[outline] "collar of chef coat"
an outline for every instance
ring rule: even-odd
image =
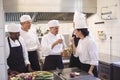
[[[13,41],[11,38],[9,38],[10,40],[11,47],[15,47],[20,46],[20,44],[18,40]]]

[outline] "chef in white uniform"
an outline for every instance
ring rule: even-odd
[[[10,24],[9,24],[7,28],[8,34],[8,35],[5,40],[6,41],[5,45],[6,43],[6,48],[5,52],[6,50],[6,54],[8,69],[8,73],[12,74],[12,73],[16,74],[18,73],[27,72],[27,68],[29,72],[30,71],[34,71],[31,69],[30,63],[28,57],[28,53],[26,47],[26,46],[23,39],[20,35],[20,27],[17,25],[13,23],[12,23]]]
[[[25,41],[27,48],[29,59],[33,70],[40,70],[40,64],[39,64],[41,60],[42,62],[41,58],[40,49],[40,43],[38,39],[37,32],[36,34],[36,30],[33,26],[32,28],[32,22],[30,21],[32,21],[30,16],[28,15],[22,15],[20,18],[21,29],[20,34],[23,38]]]
[[[44,53],[42,53],[45,57],[45,62],[44,63],[43,70],[54,70],[58,68],[59,69],[63,69],[64,68],[62,60],[61,53],[66,46],[64,38],[61,34],[58,34],[59,28],[60,24],[59,26],[59,21],[57,20],[50,20],[48,23],[49,29],[50,29],[49,33],[43,36],[42,39],[41,44],[42,48],[42,52]]]
[[[76,17],[75,26],[75,33],[76,37],[80,38],[80,40],[79,40],[77,48],[76,49],[74,45],[74,49],[75,55],[73,55],[77,57],[78,55],[80,62],[80,68],[85,71],[89,73],[90,75],[94,75],[94,76],[98,77],[97,69],[98,63],[98,52],[97,47],[93,39],[89,36],[89,32],[87,27],[85,15],[79,12],[75,12],[76,16],[74,17]],[[72,38],[72,43],[74,43],[74,41]]]

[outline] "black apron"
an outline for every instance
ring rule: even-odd
[[[59,69],[63,69],[64,68],[61,55],[48,55],[50,56],[46,56],[45,61],[43,66],[43,70],[47,71],[52,70],[56,70],[58,68]]]
[[[80,64],[79,57],[74,57],[73,52],[70,57],[70,62],[69,67],[76,67],[80,68]],[[76,48],[78,44],[80,38],[77,38],[73,33],[72,37],[74,37],[74,44]]]
[[[7,63],[10,69],[21,73],[24,72],[26,72],[27,71],[25,65],[23,54],[23,51],[22,46],[19,40],[18,40],[20,44],[20,46],[16,47],[11,47],[10,40],[8,37],[8,42],[10,50],[10,53],[8,58],[7,59]]]
[[[40,70],[40,67],[38,58],[37,51],[29,51],[28,53],[30,64],[31,62],[31,66],[33,70],[38,71]]]
[[[79,57],[75,57],[73,56],[75,55],[71,54],[70,59],[69,67],[76,67],[80,68],[80,62]]]

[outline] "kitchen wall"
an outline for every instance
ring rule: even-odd
[[[0,80],[9,80],[7,78],[7,74],[6,69],[7,71],[5,64],[5,56],[4,49],[5,49],[4,46],[5,48],[4,43],[4,31],[3,22],[4,24],[3,17],[4,17],[3,14],[3,7],[2,0],[0,0]]]
[[[95,40],[99,48],[99,53],[103,54],[103,53],[107,54],[111,54],[115,56],[119,56],[120,58],[120,0],[97,0],[97,14],[93,15],[94,16],[89,17],[87,21],[88,21],[89,28],[94,37]],[[113,13],[111,17],[112,19],[109,20],[101,19],[101,12],[102,8],[104,8],[105,7],[109,7],[109,10],[112,11],[113,11]],[[106,34],[106,39],[104,40],[99,39],[98,35],[98,31],[103,31],[104,34]],[[101,24],[95,24],[95,22],[101,22],[102,21],[105,23]],[[111,35],[112,39],[110,39],[110,37]]]

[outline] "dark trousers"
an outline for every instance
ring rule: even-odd
[[[91,65],[87,64],[80,63],[80,69],[82,69],[84,71],[88,72],[90,68]],[[98,73],[97,66],[95,66],[93,70],[93,73],[95,77],[98,77]]]
[[[33,70],[38,71],[40,70],[40,67],[38,57],[37,51],[29,51],[28,53],[30,64],[31,62],[31,66]]]
[[[56,68],[61,69],[63,69],[64,68],[61,55],[48,55],[50,56],[46,56],[45,61],[43,66],[43,70],[47,71],[48,69],[48,71],[51,70],[55,70]]]

